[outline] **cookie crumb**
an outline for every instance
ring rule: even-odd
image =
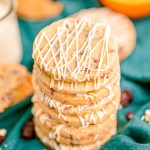
[[[4,144],[4,147],[7,148],[9,146],[6,144]]]
[[[1,129],[0,130],[0,136],[6,136],[7,132],[7,130],[3,128]]]
[[[150,126],[150,109],[148,109],[144,112],[146,113],[141,117],[141,120],[147,122]]]

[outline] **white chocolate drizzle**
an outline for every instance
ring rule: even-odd
[[[76,19],[74,23],[75,26],[71,32],[69,32],[69,30],[72,26],[72,25],[69,21],[65,20],[61,26],[57,27],[57,31],[56,32],[50,39],[45,31],[41,31],[41,37],[35,39],[35,47],[33,51],[33,57],[35,60],[35,62],[39,62],[40,59],[40,65],[41,69],[44,68],[44,70],[48,72],[51,71],[53,74],[55,80],[61,80],[66,79],[67,73],[69,73],[74,80],[82,82],[80,81],[90,80],[90,72],[95,72],[95,78],[94,76],[95,85],[95,89],[98,89],[100,86],[100,72],[106,70],[109,66],[108,46],[110,34],[110,27],[107,25],[96,23],[95,25],[91,25],[90,21],[86,19],[82,19],[78,21]],[[98,63],[98,67],[97,69],[91,68],[92,55],[97,49],[102,44],[102,48],[100,58]],[[81,36],[85,26],[88,26],[89,30],[87,37],[87,38],[83,43],[81,47],[79,47],[78,42],[79,36]],[[99,28],[104,28],[104,34],[102,38],[100,38],[99,42],[98,40],[94,47],[92,47],[92,43],[94,36],[95,38],[96,33]],[[75,42],[75,50],[70,60],[68,60],[68,55],[71,49],[70,49]],[[103,61],[106,56],[107,60],[107,64],[103,69],[102,67]],[[76,62],[76,66],[73,70],[70,66],[70,64],[74,61]],[[43,41],[43,40],[48,42],[46,43],[42,49],[42,50],[39,48]],[[82,75],[85,77],[82,79],[78,79],[78,75]],[[62,40],[62,36],[66,34],[66,38],[63,42]],[[59,47],[56,52],[56,48],[55,46],[57,42],[59,46]],[[79,53],[84,50],[83,55],[79,57]],[[47,61],[46,61],[49,56],[50,53],[52,57]],[[55,66],[50,65],[52,61],[55,63]],[[70,37],[71,37],[74,36],[70,43],[69,44]],[[55,58],[59,55],[59,59]],[[63,81],[61,86],[60,84],[61,88],[63,84]],[[65,50],[64,48],[65,45]]]
[[[76,106],[68,104],[64,104],[56,100],[51,98],[47,95],[45,93],[41,93],[40,96],[39,100],[45,103],[47,106],[56,110],[60,113],[59,116],[59,118],[62,117],[61,113],[78,113],[90,110],[94,108],[94,109],[98,109],[105,105],[106,104],[111,101],[114,95],[114,94],[110,88],[110,95],[109,95],[106,97],[98,101],[98,103],[94,103],[91,105],[80,105]]]
[[[39,118],[41,123],[44,124],[45,121],[48,120],[46,121],[50,120],[48,115],[46,114],[43,115],[39,117],[41,118]]]
[[[56,139],[56,141],[59,141],[60,135],[60,133],[63,127],[64,129],[65,125],[61,124],[57,126],[55,132],[51,132],[53,131],[49,132],[49,135],[48,135],[50,139]]]

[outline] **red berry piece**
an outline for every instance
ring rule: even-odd
[[[124,91],[121,91],[121,98],[120,103],[123,107],[127,106],[131,103],[132,99],[132,95],[130,91],[126,90],[122,90]]]
[[[30,122],[27,122],[23,128],[22,133],[22,137],[26,140],[30,140],[34,138],[35,137],[34,124],[32,121],[28,121]]]
[[[133,118],[134,117],[134,113],[132,112],[128,112],[126,115],[126,119],[129,120]]]
[[[5,141],[6,137],[4,136],[0,136],[0,144],[1,144]]]

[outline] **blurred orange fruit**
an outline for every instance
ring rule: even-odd
[[[102,0],[99,2],[103,2],[101,3],[109,7],[114,10],[124,14],[132,18],[140,18],[145,16],[150,15],[150,0]]]

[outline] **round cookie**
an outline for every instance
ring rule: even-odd
[[[63,8],[63,6],[61,2],[53,2],[53,0],[17,0],[17,12],[19,16],[20,17],[24,19],[27,19],[32,21],[45,19],[48,18],[53,17],[61,13],[61,12]]]
[[[90,141],[91,143],[93,138],[93,140],[99,140],[94,136],[98,136],[96,135],[99,134],[98,138],[99,137],[103,138],[101,137],[105,136],[105,134],[104,132],[108,132],[109,128],[111,131],[112,127],[114,130],[116,127],[117,122],[116,117],[109,118],[101,123],[99,123],[95,125],[90,125],[86,127],[76,127],[68,125],[62,124],[60,124],[51,119],[46,118],[46,114],[42,116],[44,117],[38,116],[39,115],[34,116],[34,124],[42,128],[40,129],[47,132],[48,135],[48,132],[51,139],[55,139],[56,138],[55,134],[56,134],[61,137],[69,139],[78,140],[82,140],[84,137],[87,140],[85,137],[89,137]],[[79,143],[77,142],[76,144],[80,144],[80,141]],[[112,115],[115,116],[115,114]],[[104,133],[104,135],[102,134]]]
[[[66,135],[66,137],[62,136],[61,131],[63,130],[62,126],[62,125],[57,126],[56,129],[56,131],[51,131],[43,125],[38,121],[35,118],[35,123],[40,129],[42,131],[46,134],[48,135],[51,140],[57,140],[55,141],[61,144],[72,145],[82,145],[95,143],[103,138],[107,135],[113,130],[114,131],[116,127],[116,122],[110,123],[105,126],[105,128],[102,127],[96,134],[90,134],[90,132],[88,136],[81,136],[79,135],[74,137],[73,135],[69,136],[71,135]],[[90,128],[88,129],[88,128],[83,131],[86,132],[86,130],[91,130],[90,129]],[[56,132],[58,131],[57,129],[59,129],[59,130],[60,132]],[[60,128],[62,128],[62,129],[60,130]]]
[[[105,87],[102,87],[98,90],[85,93],[79,94],[68,94],[59,92],[53,89],[51,89],[47,86],[38,80],[34,74],[33,79],[33,83],[35,90],[40,91],[50,97],[63,103],[74,105],[76,106],[81,105],[90,105],[94,103],[96,103],[104,99],[111,99],[114,94],[117,90],[118,89],[120,89],[118,82],[118,80],[119,80],[117,76],[115,77],[114,81],[112,80],[111,86],[109,85]]]
[[[33,89],[31,79],[31,75],[24,66],[17,64],[1,64],[0,67],[0,113],[2,113],[6,108],[10,107],[10,106],[15,104],[26,97],[32,94],[33,93]]]
[[[34,95],[32,99],[32,102],[40,101],[49,107],[49,108],[54,109],[59,113],[71,115],[80,115],[85,113],[94,112],[95,112],[102,108],[107,104],[113,101],[111,100],[117,98],[119,99],[120,95],[120,89],[118,89],[115,94],[111,98],[109,97],[99,101],[96,103],[95,103],[88,105],[74,105],[66,104],[51,98],[44,93],[42,93],[39,91],[34,93]]]
[[[94,112],[86,112],[82,114],[74,115],[68,115],[60,113],[53,109],[46,106],[46,105],[39,101],[34,102],[33,114],[37,114],[40,110],[40,116],[43,116],[43,114],[47,114],[47,117],[52,119],[59,123],[68,125],[78,127],[83,126],[81,127],[86,127],[92,124],[102,123],[103,121],[108,119],[112,114],[116,113],[117,109],[118,109],[119,99],[116,98],[116,99],[111,102],[107,104],[102,108],[101,108]]]
[[[110,24],[112,31],[112,36],[115,37],[118,43],[119,53],[120,59],[121,61],[125,59],[125,58],[131,54],[135,47],[136,43],[136,33],[135,28],[131,20],[124,15],[113,11],[108,8],[93,8],[89,9],[86,9],[79,12],[73,15],[73,17],[82,18],[86,18],[90,19],[95,22],[102,22],[106,24]]]
[[[39,33],[35,39],[33,47],[33,58],[36,64],[40,66],[41,70],[45,71],[46,73],[54,78],[54,80],[62,80],[68,82],[80,82],[94,80],[94,81],[98,80],[102,73],[106,71],[107,69],[111,68],[118,55],[118,50],[117,43],[111,37],[110,32],[110,27],[103,24],[92,24],[91,20],[83,19],[79,19],[79,20],[71,18],[65,18],[67,19],[60,20],[50,25],[45,28]]]
[[[117,58],[114,64],[114,67],[109,69],[105,74],[103,73],[98,81],[94,82],[95,81],[78,82],[66,82],[62,80],[58,81],[53,79],[53,77],[49,76],[41,70],[40,69],[37,65],[34,65],[34,73],[32,73],[36,75],[36,79],[37,77],[41,83],[42,82],[48,86],[52,89],[53,87],[53,89],[62,93],[73,94],[79,94],[96,90],[100,89],[102,86],[107,87],[105,86],[112,82],[110,81],[112,80],[118,76],[120,76],[119,74],[120,70],[119,61]]]
[[[57,143],[55,140],[50,140],[48,136],[49,135],[47,135],[43,132],[36,126],[35,125],[35,130],[38,137],[42,142],[50,148],[52,148],[58,150],[63,150],[61,149],[70,150],[86,150],[84,149],[93,150],[99,150],[102,145],[107,141],[114,135],[115,131],[113,131],[108,135],[104,138],[97,142],[89,145],[81,145],[77,146],[71,145],[66,145]]]

